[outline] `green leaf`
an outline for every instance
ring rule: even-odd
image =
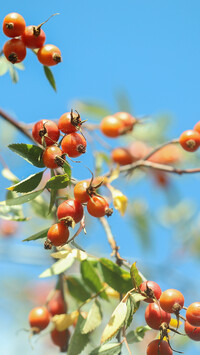
[[[101,339],[101,343],[103,343],[109,340],[115,336],[123,325],[126,317],[127,311],[127,306],[125,302],[121,301],[115,309],[110,319],[103,332]]]
[[[89,335],[87,334],[82,334],[81,331],[83,324],[85,320],[84,319],[80,314],[78,320],[78,321],[74,332],[71,338],[68,349],[67,354],[68,355],[77,355],[81,353],[85,347],[89,342]]]
[[[42,190],[40,190],[24,194],[25,195],[17,196],[19,197],[9,199],[5,201],[6,205],[10,206],[15,205],[20,205],[28,202],[34,199],[38,196],[43,192],[43,188]]]
[[[81,332],[82,334],[86,334],[91,332],[95,329],[101,324],[102,318],[102,314],[100,304],[97,300],[95,300],[90,309],[88,315],[84,324]]]
[[[63,167],[64,170],[67,175],[68,175],[69,179],[71,179],[71,170],[70,165],[66,162],[64,162]]]
[[[67,174],[62,174],[64,175],[58,175],[51,177],[47,183],[46,182],[45,188],[54,189],[59,190],[57,189],[62,189],[68,186],[69,182],[69,178]]]
[[[105,344],[93,350],[89,355],[119,355],[121,352],[122,344],[120,343],[108,343],[110,344]]]
[[[140,305],[140,301],[145,299],[146,298],[139,293],[133,293],[135,292],[131,293],[127,301],[127,312],[125,321],[125,325],[126,329],[129,327],[132,321],[134,313],[137,311]]]
[[[46,238],[47,236],[47,235],[49,228],[47,228],[43,230],[23,240],[23,242],[27,241],[31,241],[39,239]]]
[[[43,158],[42,160],[43,149],[37,146],[29,144],[22,144],[24,143],[18,144],[19,143],[15,144],[12,144],[8,145],[9,150],[10,149],[28,162],[33,165],[40,168],[44,167]]]
[[[44,71],[45,75],[53,89],[56,91],[57,91],[56,87],[56,83],[52,72],[48,66],[43,66]]]
[[[3,177],[10,181],[11,181],[15,184],[19,182],[19,180],[8,168],[4,168],[1,172]]]
[[[81,271],[82,277],[87,286],[92,290],[97,293],[102,289],[103,289],[103,285],[101,281],[97,272],[93,266],[88,260],[85,260],[81,262]],[[108,298],[105,292],[102,292],[99,296],[104,299],[108,300]]]
[[[0,58],[0,76],[3,76],[9,69],[9,63],[6,58],[2,55]]]
[[[134,263],[133,263],[131,267],[130,272],[132,283],[135,288],[138,288],[141,284],[143,281],[136,266],[136,262]]]
[[[69,292],[72,296],[74,298],[78,300],[79,301],[83,302],[87,300],[87,299],[91,297],[91,295],[85,287],[84,285],[78,277],[72,276],[68,276],[67,279],[67,284]]]
[[[50,196],[50,201],[49,205],[48,214],[50,214],[54,206],[56,200],[57,194],[57,190],[55,189],[51,189]]]
[[[108,285],[120,293],[125,293],[132,289],[132,284],[130,274],[114,263],[110,260],[105,258],[101,258],[100,260],[100,264],[104,280]]]
[[[141,327],[137,327],[136,330],[133,330],[128,333],[127,332],[126,338],[128,343],[132,344],[133,343],[142,341],[146,332],[152,329],[148,326],[139,326]]]
[[[39,275],[40,278],[49,277],[55,275],[57,275],[63,272],[69,268],[70,268],[74,261],[75,260],[73,255],[70,253],[69,253],[66,258],[61,259],[54,263],[50,268],[46,269],[43,273]]]
[[[43,175],[43,171],[32,175],[31,175],[25,179],[12,186],[7,189],[9,190],[24,193],[26,193],[32,191],[38,186],[41,181]]]

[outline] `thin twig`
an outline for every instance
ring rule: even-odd
[[[5,120],[14,126],[27,137],[31,140],[34,141],[32,136],[30,132],[29,133],[28,129],[24,128],[24,125],[22,123],[18,122],[11,116],[7,113],[1,109],[0,110],[0,116]]]

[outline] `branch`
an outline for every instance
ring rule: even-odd
[[[125,259],[122,258],[119,253],[119,247],[118,247],[113,235],[111,231],[111,229],[106,218],[104,217],[99,218],[99,219],[106,233],[108,241],[112,249],[112,254],[110,254],[115,256],[117,265],[121,266],[125,260]]]
[[[22,123],[18,122],[12,117],[7,113],[1,109],[0,110],[0,116],[5,120],[11,124],[15,127],[22,133],[31,140],[34,141],[31,134],[28,130],[29,129],[24,128],[24,125]]]

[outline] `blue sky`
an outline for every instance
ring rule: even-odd
[[[47,38],[46,43],[56,44],[62,51],[63,62],[52,69],[57,83],[57,93],[56,94],[45,80],[42,67],[30,50],[24,62],[25,71],[19,73],[20,79],[17,85],[12,84],[8,75],[1,77],[1,108],[28,124],[41,119],[59,118],[61,114],[71,109],[71,104],[75,99],[103,103],[115,112],[117,108],[115,96],[120,89],[129,96],[133,112],[136,116],[168,113],[171,117],[171,124],[168,136],[172,138],[179,136],[182,131],[193,127],[200,117],[199,95],[200,89],[200,23],[199,18],[200,4],[198,0],[190,2],[183,0],[152,1],[118,0],[84,1],[80,0],[52,2],[36,0],[32,3],[23,1],[17,3],[12,0],[1,4],[1,21],[6,14],[13,11],[21,13],[25,18],[27,25],[41,23],[53,13],[61,13],[46,24],[44,28]],[[126,217],[120,226],[116,226],[116,219],[110,222],[121,248],[122,255],[137,259],[141,267],[148,271],[148,261],[152,263],[152,277],[157,276],[164,287],[175,287],[178,281],[186,294],[190,294],[184,282],[185,274],[189,279],[192,272],[199,284],[198,264],[191,257],[186,260],[170,259],[172,267],[170,274],[161,275],[156,270],[161,265],[167,265],[172,244],[179,248],[181,244],[173,239],[172,232],[159,226],[153,228],[154,249],[149,253],[144,254],[139,242],[131,236],[131,228]],[[166,195],[156,189],[152,191],[152,184],[139,182],[139,189],[129,188],[132,199],[148,196],[150,208],[157,209],[166,201]],[[199,178],[194,177],[184,177],[181,182],[176,178],[175,183],[180,185],[181,194],[185,197],[195,199],[197,214],[199,210],[199,197],[196,192],[199,187]],[[96,226],[95,234],[99,240],[103,239],[104,243],[94,243],[90,234],[83,244],[90,249],[90,241],[100,252],[109,254],[109,248],[100,226]],[[12,154],[7,153],[15,173],[21,177],[26,177],[32,168],[23,165],[19,160],[14,161]],[[199,350],[191,345],[185,351],[186,355],[197,355]],[[3,264],[5,272],[14,273],[14,265]],[[21,264],[17,269],[22,278],[27,279]],[[121,237],[126,227],[127,242],[123,243]],[[0,40],[2,47],[6,38],[1,31]],[[33,277],[40,273],[31,268]],[[7,355],[15,355],[13,347]],[[5,145],[9,143],[9,139],[4,136]],[[199,297],[200,293],[197,289],[194,294]],[[4,179],[1,186],[7,186]],[[175,276],[171,279],[172,269]],[[83,157],[84,163],[89,158]],[[92,157],[88,160],[92,165]],[[22,141],[22,137],[16,138]]]

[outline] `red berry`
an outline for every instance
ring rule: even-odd
[[[144,301],[148,303],[152,303],[154,302],[153,298],[158,300],[160,297],[162,293],[162,291],[160,287],[156,282],[152,281],[144,281],[139,287],[141,291],[145,293],[149,297],[144,300]]]
[[[179,311],[184,305],[184,297],[181,292],[175,289],[169,289],[163,292],[162,293],[159,300],[160,301],[160,305],[163,310],[169,313],[175,313]]]
[[[76,133],[72,133],[67,135],[63,138],[61,145],[62,151],[68,155],[70,157],[74,158],[79,156],[84,153],[85,153],[87,144],[85,138],[80,134]]]
[[[195,130],[188,130],[184,132],[183,132],[179,138],[179,142],[183,149],[190,152],[194,152],[195,151],[199,148],[200,144],[200,134]]]
[[[36,49],[42,47],[45,41],[46,37],[45,33],[44,32],[40,27],[39,30],[37,26],[32,26],[32,25],[26,27],[24,33],[21,35],[21,39],[25,45],[27,47],[31,49]]]
[[[65,352],[66,353],[68,347],[68,343],[70,336],[70,331],[68,329],[60,332],[55,328],[51,333],[51,337],[52,341],[55,345],[59,347],[61,352]]]
[[[61,53],[58,47],[55,46],[50,44],[47,44],[40,48],[37,54],[38,59],[40,63],[46,66],[53,66],[61,62]]]
[[[187,320],[184,325],[185,332],[188,336],[190,338],[195,341],[200,341],[200,327],[196,327],[191,325]]]
[[[63,218],[69,217],[73,218],[74,222],[77,223],[81,221],[83,217],[83,213],[84,213],[81,203],[73,199],[70,199],[65,201],[59,205],[57,211],[57,215],[59,220]]]
[[[123,166],[124,165],[130,164],[134,161],[132,156],[128,149],[120,147],[119,147],[112,150],[111,155],[113,161],[118,164]]]
[[[148,345],[146,354],[149,355],[172,355],[173,353],[169,345],[166,341],[158,339],[157,339],[155,340],[154,340],[150,343]]]
[[[57,223],[53,225],[52,225],[48,231],[47,237],[51,242],[54,246],[60,246],[66,243],[69,237],[69,232],[68,227],[61,223]]]
[[[58,141],[60,134],[60,132],[55,122],[54,122],[50,120],[40,120],[33,126],[32,133],[34,140],[40,144],[42,144],[43,139],[42,138],[44,137],[45,144],[48,146],[52,145]]]
[[[90,186],[90,182],[85,180],[77,183],[74,188],[74,194],[75,200],[81,203],[85,203],[89,201],[90,197],[87,191],[88,187]]]
[[[101,121],[100,125],[100,129],[103,134],[108,137],[114,138],[124,133],[124,129],[125,125],[123,121],[119,118],[114,116],[107,116]]]
[[[193,326],[195,326],[199,327],[200,325],[200,302],[195,302],[190,305],[189,306],[186,312],[186,318],[189,323]]]
[[[114,116],[121,119],[124,123],[125,127],[127,131],[132,131],[134,125],[137,121],[132,115],[126,112],[118,112],[114,114]]]
[[[43,161],[45,166],[51,169],[55,169],[56,168],[63,165],[64,160],[62,157],[62,152],[60,148],[56,146],[51,146],[47,147],[43,154]]]
[[[95,195],[93,195],[89,200],[87,204],[87,209],[90,215],[91,215],[94,217],[102,217],[106,215],[108,213],[109,215],[112,214],[107,211],[111,210],[109,209],[109,205],[107,201],[104,197]]]
[[[60,118],[58,122],[58,127],[63,133],[67,134],[76,132],[80,128],[81,124],[81,119],[79,114],[75,112],[71,111],[71,112],[64,113]]]
[[[26,25],[25,22],[24,18],[19,14],[14,12],[5,16],[4,20],[3,21],[3,31],[6,36],[11,37],[17,37],[23,34]]]
[[[51,315],[52,316],[60,314],[65,314],[67,312],[67,308],[64,300],[62,294],[61,290],[56,290],[54,295],[48,303],[48,310]]]
[[[23,61],[26,56],[26,48],[23,42],[19,39],[14,38],[14,39],[9,40],[6,42],[5,43],[3,47],[3,52],[7,60],[11,62],[13,64],[15,64]]]
[[[155,303],[150,303],[147,307],[145,313],[145,318],[146,322],[152,329],[159,330],[160,326],[163,322],[169,324],[171,317],[170,313],[168,313],[162,310],[160,306]]]
[[[47,327],[50,321],[50,314],[47,309],[46,307],[36,307],[32,309],[29,314],[29,323],[31,327],[32,328],[36,328],[32,330],[36,333],[39,332]]]

